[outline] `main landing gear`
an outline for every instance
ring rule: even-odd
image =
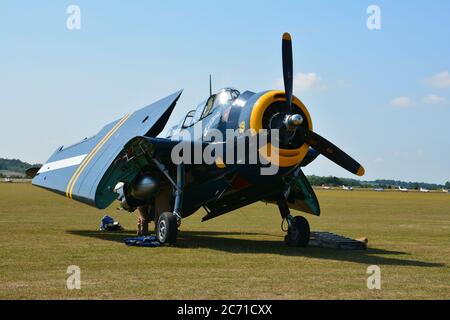
[[[172,180],[168,174],[166,175],[172,183],[174,187],[175,191],[175,199],[174,203],[173,212],[165,212],[161,214],[156,222],[156,236],[158,241],[162,244],[175,244],[177,239],[178,229],[181,224],[181,213],[183,198],[184,183],[184,179],[185,173],[184,164],[177,165],[177,176],[176,183]],[[163,167],[163,173],[167,174],[166,172]]]
[[[288,224],[288,228],[287,233],[285,237],[285,241],[288,246],[295,247],[307,247],[310,237],[310,227],[308,221],[304,217],[300,216],[292,217],[289,208],[285,199],[277,200],[278,207],[283,220],[286,220]]]
[[[175,214],[170,212],[163,212],[160,216],[157,222],[156,229],[156,234],[158,241],[162,244],[175,244],[178,233],[178,223],[177,218]]]

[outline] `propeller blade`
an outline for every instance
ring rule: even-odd
[[[298,125],[295,125],[302,134],[302,140],[321,154],[345,169],[359,176],[363,176],[365,173],[365,169],[355,160],[329,141],[317,134]],[[282,53],[283,75],[285,92],[287,103],[287,107],[291,114],[294,114],[292,103],[293,93],[293,64],[292,41],[291,37],[289,33],[284,33],[282,40]]]
[[[298,129],[302,132],[304,141],[310,146],[333,162],[352,173],[359,176],[363,176],[365,173],[365,169],[355,160],[339,148],[329,141],[316,133],[312,131],[299,127]]]
[[[293,61],[292,46],[292,42],[291,37],[289,33],[284,33],[282,41],[282,53],[283,73],[284,85],[287,102],[288,109],[292,112],[292,106],[293,84]]]

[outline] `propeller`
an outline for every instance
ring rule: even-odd
[[[318,134],[308,129],[303,126],[304,121],[301,115],[295,113],[292,102],[293,90],[293,64],[292,43],[292,39],[289,33],[284,33],[282,40],[283,75],[287,108],[290,114],[285,116],[283,122],[284,127],[289,131],[295,131],[300,133],[300,135],[291,135],[290,138],[295,137],[308,145],[327,158],[343,168],[356,175],[363,176],[365,172],[365,170],[358,162],[332,143]]]
[[[292,42],[291,37],[289,33],[284,33],[282,43],[282,53],[283,75],[285,92],[288,110],[289,110],[293,113],[292,103],[293,87],[293,61],[292,46]]]
[[[315,132],[308,130],[303,127],[298,127],[297,131],[301,131],[303,140],[311,147],[327,158],[343,168],[356,175],[361,176],[365,175],[365,169],[355,160],[339,148],[329,141]]]

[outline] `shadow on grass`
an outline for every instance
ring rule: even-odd
[[[446,264],[439,263],[435,263],[391,257],[394,255],[409,255],[408,253],[374,248],[354,251],[313,247],[303,248],[297,248],[287,247],[284,242],[281,236],[279,240],[265,240],[234,238],[232,237],[239,236],[245,237],[252,236],[269,236],[274,237],[274,235],[258,233],[226,232],[202,231],[180,231],[177,243],[177,247],[186,249],[205,248],[233,253],[248,253],[277,254],[287,256],[309,257],[309,258],[351,262],[359,263],[367,265],[389,265],[404,266],[427,267],[444,267]],[[123,239],[129,237],[134,237],[136,233],[128,231],[110,232],[79,230],[67,230],[68,233],[75,235],[123,243]]]

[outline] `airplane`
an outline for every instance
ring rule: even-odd
[[[292,40],[290,34],[284,33],[282,39],[282,58],[284,90],[270,90],[257,93],[226,88],[213,95],[210,82],[210,96],[187,114],[164,138],[160,136],[182,92],[178,91],[152,104],[107,125],[94,136],[67,147],[60,146],[41,168],[30,168],[26,173],[33,177],[32,184],[99,209],[104,209],[119,199],[123,208],[131,212],[142,206],[149,205],[154,208],[155,234],[161,244],[175,244],[182,220],[203,208],[207,213],[201,221],[207,221],[253,203],[261,201],[277,205],[283,221],[287,226],[285,241],[289,247],[306,247],[310,237],[310,225],[303,216],[292,216],[291,210],[320,216],[320,207],[316,196],[302,169],[322,155],[354,174],[362,177],[366,171],[359,163],[329,141],[313,131],[311,115],[305,105],[293,93],[293,69]],[[226,133],[230,130],[236,135],[225,141],[217,142],[208,135],[212,132]],[[213,159],[207,162],[203,155],[212,148],[221,146],[227,150],[222,157],[212,153]],[[252,162],[250,149],[254,144],[254,136],[259,142],[267,137],[272,139],[256,149],[257,161]],[[247,146],[243,158],[236,159],[237,147],[233,144]],[[262,174],[263,169],[275,167],[275,174]],[[175,151],[181,148],[178,158],[174,157]],[[195,152],[189,156],[188,148],[193,148]]]
[[[343,185],[342,188],[343,190],[348,191],[353,191],[353,187],[349,186],[347,186]]]
[[[420,190],[420,192],[425,193],[430,193],[430,190],[426,189],[421,187]]]
[[[322,185],[321,188],[325,190],[331,190],[332,188],[332,187],[324,185]]]
[[[403,188],[399,186],[398,187],[398,191],[403,192],[407,192],[410,191],[406,188]]]
[[[445,193],[449,193],[449,190],[447,189],[442,189],[442,192]]]
[[[4,177],[4,182],[7,183],[12,183],[13,181],[11,178],[7,177],[5,179]]]
[[[374,191],[379,192],[383,192],[384,190],[384,188],[380,187],[376,188],[374,188]]]

